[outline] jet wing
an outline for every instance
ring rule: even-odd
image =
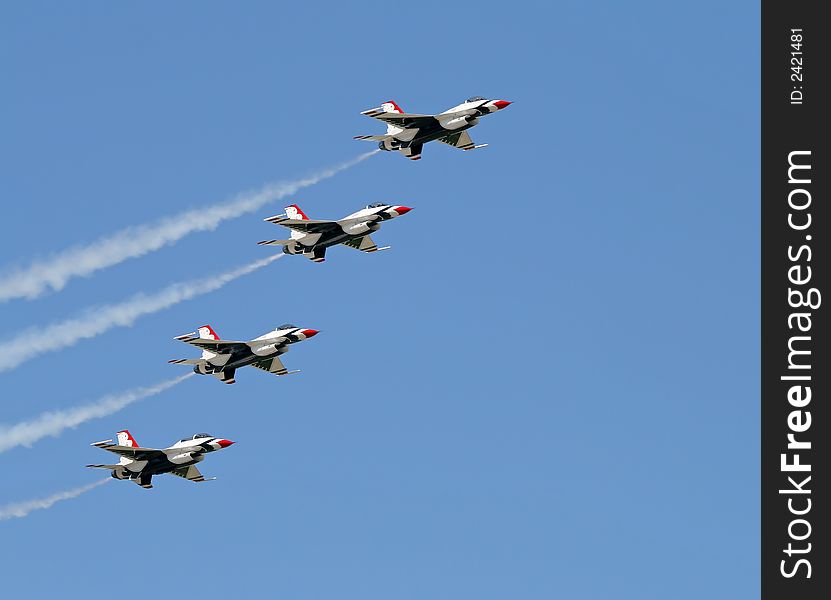
[[[354,238],[341,243],[347,246],[365,252],[374,252],[378,250],[377,246],[371,238],[370,235],[366,235],[359,238]]]
[[[137,447],[122,446],[105,442],[97,442],[92,445],[125,457],[135,460],[151,460],[151,459],[166,456],[163,451],[156,449]]]
[[[454,133],[438,139],[439,142],[465,150],[470,150],[488,145],[484,144],[478,146],[474,144],[467,131],[461,131],[463,132]]]
[[[192,465],[180,467],[171,471],[171,474],[195,482],[204,482],[206,480],[196,466]]]
[[[245,350],[249,348],[248,343],[244,341],[220,340],[214,340],[201,338],[192,334],[178,335],[175,339],[184,342],[202,349],[210,351],[219,354],[229,354],[241,350]]]
[[[361,114],[377,119],[400,128],[420,128],[435,124],[437,118],[433,115],[411,114],[404,113],[384,112],[380,107],[361,112]]]
[[[167,362],[170,364],[181,364],[196,365],[200,365],[206,362],[205,359],[174,359]]]
[[[271,357],[273,358],[268,358],[252,363],[252,366],[261,370],[272,373],[276,375],[285,375],[290,374],[278,357]]]
[[[278,215],[264,219],[264,221],[284,226],[296,231],[304,233],[324,233],[330,231],[339,227],[336,221],[290,219],[282,215]]]

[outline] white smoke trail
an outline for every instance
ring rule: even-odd
[[[5,341],[0,358],[0,372],[12,369],[36,356],[70,347],[82,340],[97,336],[114,327],[130,327],[137,318],[165,309],[178,303],[218,289],[238,278],[259,269],[284,256],[284,254],[276,254],[231,271],[215,276],[173,284],[154,294],[140,293],[123,302],[87,310],[83,315],[43,327],[30,328]]]
[[[0,507],[0,521],[15,518],[21,518],[25,517],[30,513],[36,510],[44,510],[49,508],[57,502],[77,497],[110,481],[111,479],[107,478],[88,485],[68,490],[54,494],[45,498],[31,500],[10,504]]]
[[[135,402],[158,394],[186,380],[195,374],[191,372],[152,386],[134,388],[126,391],[107,395],[91,403],[68,409],[43,413],[34,419],[11,425],[0,425],[0,453],[18,446],[30,446],[41,439],[48,436],[56,437],[69,428],[74,428],[90,420],[104,417],[115,413]]]
[[[318,172],[308,177],[292,181],[270,184],[256,192],[244,193],[229,201],[181,213],[161,220],[153,224],[129,227],[86,245],[67,249],[45,258],[35,260],[28,266],[15,269],[6,269],[6,273],[0,275],[0,302],[18,298],[34,299],[51,289],[59,292],[72,278],[86,276],[129,259],[139,257],[174,243],[190,233],[214,229],[222,222],[256,210],[271,202],[295,193],[300,189],[313,185],[361,162],[380,151],[376,150],[361,155],[351,160]]]

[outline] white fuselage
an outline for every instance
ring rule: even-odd
[[[312,250],[317,247],[326,248],[358,238],[374,232],[379,229],[382,222],[396,217],[409,211],[409,208],[392,205],[381,205],[366,207],[354,212],[335,222],[336,227],[323,233],[307,233],[295,230],[291,230],[291,238],[296,244],[284,246],[284,252],[288,254],[305,254],[312,255]]]
[[[113,477],[117,479],[134,479],[136,475],[140,474],[146,471],[150,471],[154,474],[165,473],[179,466],[185,466],[194,464],[203,461],[206,453],[222,449],[220,438],[206,437],[194,439],[181,440],[162,450],[165,456],[161,459],[152,461],[132,459],[121,455],[118,465],[119,469],[113,469]]]

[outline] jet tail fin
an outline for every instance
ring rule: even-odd
[[[285,207],[286,215],[289,219],[300,220],[309,220],[308,216],[307,216],[297,204],[292,204],[292,205]]]
[[[221,340],[219,336],[212,327],[208,323],[198,328],[197,332],[200,339],[207,339],[216,341]],[[207,360],[217,355],[207,350],[202,350],[202,359]]]
[[[369,109],[361,112],[361,114],[372,117],[377,118],[384,113],[405,114],[395,101],[389,99],[378,108]],[[382,141],[402,131],[400,127],[387,122],[387,136],[357,136],[353,139]]]
[[[380,107],[372,108],[361,112],[361,114],[371,116],[375,114],[386,113],[390,113],[405,114],[398,104],[393,100],[388,100],[388,101],[381,103]]]
[[[131,447],[140,447],[140,446],[132,435],[128,430],[123,430],[118,432],[117,433],[118,445],[122,446]]]
[[[403,114],[403,111],[397,103],[393,100],[389,100],[381,104],[381,109],[385,112]]]
[[[403,112],[396,102],[392,100],[388,100],[387,102],[381,104],[381,108],[384,112],[388,113],[392,113],[403,114]],[[394,125],[387,123],[387,135],[389,136],[393,135],[402,131],[401,128]]]
[[[200,338],[205,339],[220,340],[220,338],[213,328],[207,324],[198,328],[197,332],[198,332]]]

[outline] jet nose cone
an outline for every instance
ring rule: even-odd
[[[404,206],[395,206],[394,211],[400,215],[406,214],[407,213],[412,210],[412,208]]]
[[[493,104],[500,110],[505,108],[511,104],[513,103],[508,101],[502,100],[498,100],[493,103]]]
[[[221,448],[225,448],[229,446],[234,444],[235,442],[226,439],[222,439],[217,442],[220,446]]]
[[[303,335],[307,338],[311,338],[319,333],[319,330],[310,329],[306,329],[302,331]]]

